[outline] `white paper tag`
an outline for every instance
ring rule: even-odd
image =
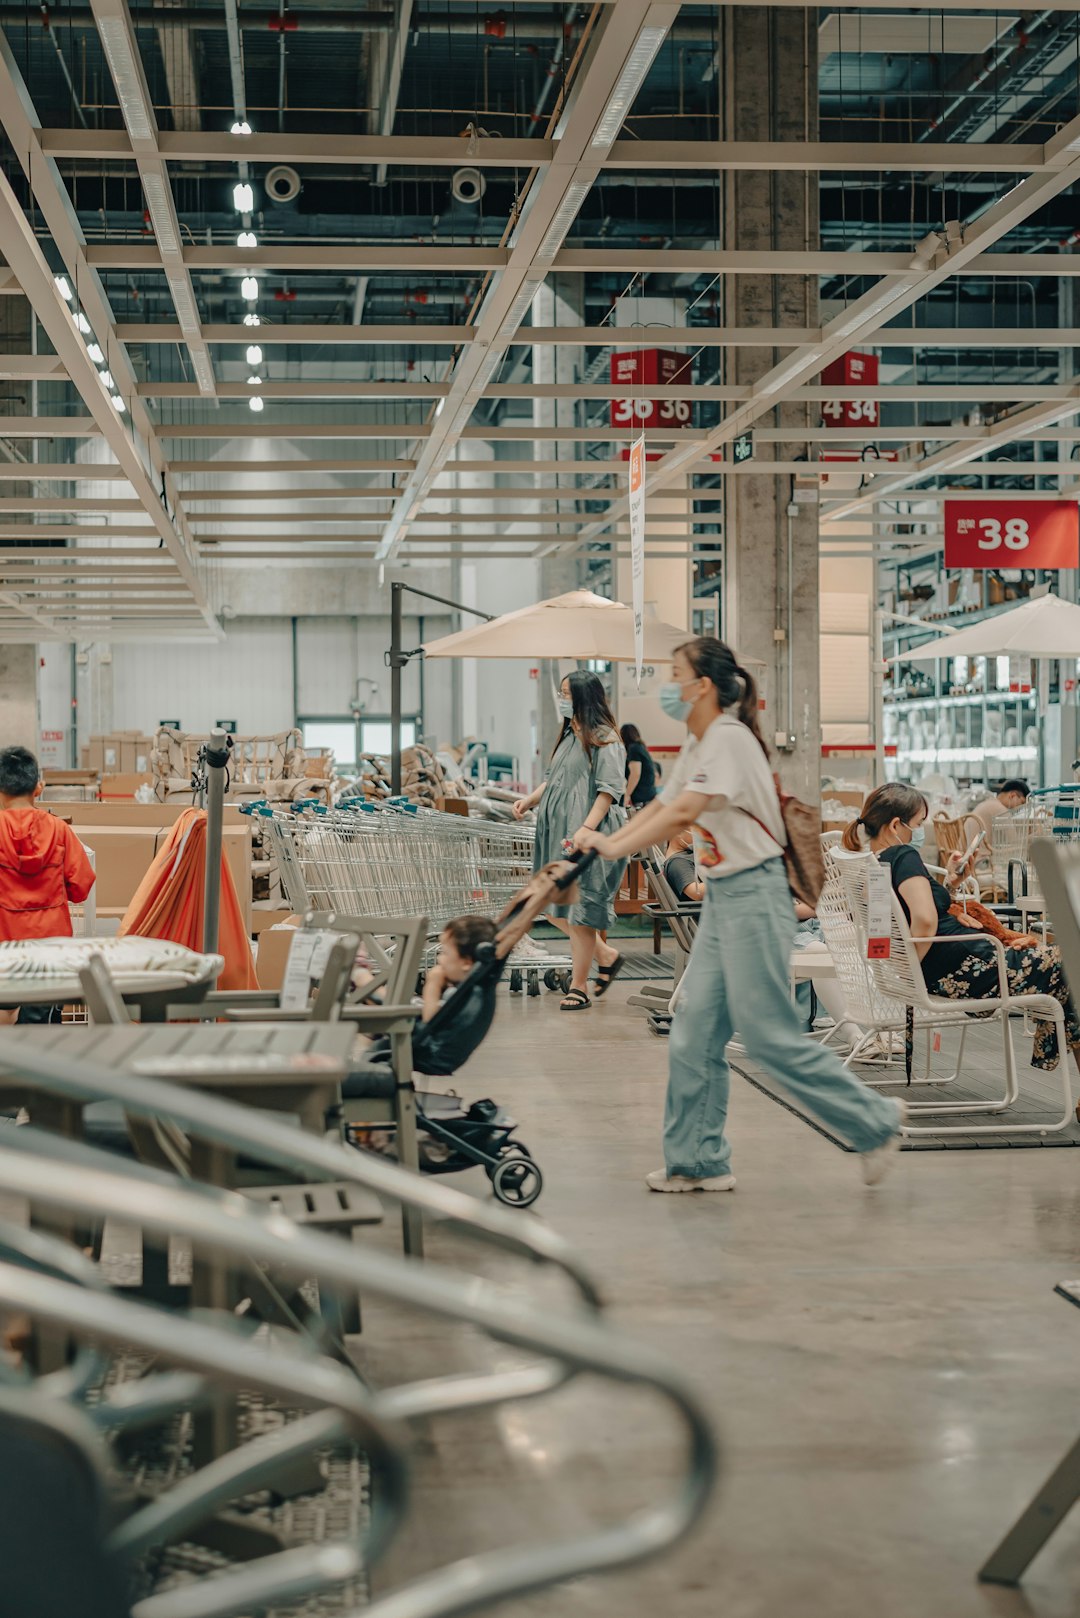
[[[320,980],[328,962],[329,955],[337,936],[333,931],[314,929],[298,929],[294,934],[287,961],[279,1003],[283,1011],[302,1011],[307,1008],[312,982]]]
[[[868,925],[867,958],[872,960],[889,959],[891,952],[892,900],[892,885],[889,871],[884,864],[875,860],[868,870]]]

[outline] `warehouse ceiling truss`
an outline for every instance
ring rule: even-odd
[[[98,0],[51,9],[0,3],[0,620],[9,640],[220,635],[216,586],[228,570],[250,565],[388,568],[490,558],[575,557],[599,582],[629,550],[628,448],[643,431],[647,448],[647,554],[690,556],[704,587],[722,565],[725,511],[744,478],[777,478],[790,499],[817,504],[821,553],[902,557],[940,552],[945,490],[1077,497],[1080,388],[1075,372],[1080,156],[1080,4],[1002,15],[974,2],[805,10],[805,51],[816,85],[812,140],[734,138],[727,8],[627,0],[560,6],[525,0],[503,7],[291,5],[280,28],[233,0],[177,4]],[[747,174],[800,185],[810,221],[802,246],[740,246],[731,190]],[[832,380],[829,369],[853,352],[876,356],[868,381]],[[678,356],[673,376],[646,382],[647,352]],[[613,355],[636,357],[635,384],[619,379]],[[739,319],[747,287],[760,321]]]

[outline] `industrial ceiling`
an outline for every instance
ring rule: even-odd
[[[969,3],[802,10],[816,141],[732,139],[728,8],[615,0],[594,4],[318,4],[0,4],[0,629],[7,640],[219,633],[208,580],[237,564],[363,566],[571,554],[600,571],[628,546],[625,451],[640,429],[609,369],[611,353],[657,346],[690,360],[681,380],[646,387],[672,420],[647,425],[653,550],[690,552],[704,578],[721,552],[726,480],[765,474],[819,497],[822,551],[895,555],[936,545],[945,486],[1075,492],[1080,388],[1074,378],[1080,136],[1080,4],[1002,15]],[[744,172],[801,176],[815,231],[801,250],[739,248],[730,186]],[[805,283],[814,324],[731,322],[734,282]],[[879,380],[865,387],[823,381],[823,369],[853,349],[880,356]],[[862,422],[838,427],[830,404],[877,403]],[[780,63],[762,95],[781,112],[790,89]],[[738,381],[735,356],[750,349],[761,358],[754,381]],[[858,458],[858,474],[837,488],[836,452]]]

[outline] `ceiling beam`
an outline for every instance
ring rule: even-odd
[[[128,400],[128,420],[121,418],[91,360],[29,224],[5,176],[0,175],[0,237],[5,258],[32,305],[50,343],[62,362],[117,464],[121,467],[184,580],[208,628],[219,637],[221,632],[195,568],[188,536],[169,518],[166,501],[175,505],[176,492],[144,405],[134,395],[135,377],[125,348],[115,339],[113,315],[100,280],[85,261],[85,241],[73,206],[53,160],[40,151],[40,123],[6,38],[0,31],[0,119],[27,179],[36,203],[120,391]],[[53,430],[57,437],[71,431],[62,424]]]
[[[1020,181],[967,226],[959,222],[947,223],[942,234],[928,234],[913,256],[906,276],[885,278],[824,326],[821,341],[793,351],[754,382],[752,400],[729,413],[709,435],[703,452],[690,444],[678,446],[647,468],[647,490],[655,492],[681,477],[788,398],[823,366],[872,336],[888,321],[958,273],[987,258],[987,249],[1080,178],[1080,116],[1067,122],[1044,147],[1044,167]],[[1028,415],[1032,428],[1060,420],[1080,410],[1080,401],[1033,407]],[[626,499],[613,506],[609,515],[584,533],[586,540],[601,532],[606,523],[628,510]]]
[[[813,386],[799,387],[788,396],[792,402],[871,401],[890,403],[982,402],[1038,402],[1055,396],[1066,384],[984,382],[976,375],[964,384],[940,383]],[[342,380],[311,381],[261,381],[258,391],[265,399],[378,401],[385,400],[438,400],[448,397],[449,383]],[[488,384],[479,396],[479,401],[500,401],[548,399],[591,401],[623,401],[643,390],[604,382],[576,384],[522,382],[509,384]],[[648,399],[714,403],[740,403],[751,397],[752,385],[684,384],[648,384]],[[142,398],[199,398],[196,384],[153,382],[138,385]],[[253,389],[244,382],[218,384],[221,399],[248,399]]]
[[[190,274],[184,263],[180,229],[167,168],[157,148],[159,133],[127,0],[90,0],[100,39],[117,94],[156,239],[153,249],[164,271],[178,321],[183,333],[199,393],[210,398],[216,393],[212,360],[200,331],[200,317]]]
[[[238,138],[226,132],[177,131],[160,133],[157,144],[162,157],[168,162],[233,164],[242,158],[250,163],[344,165],[349,167],[383,165],[458,168],[465,164],[483,169],[528,169],[551,162],[555,149],[552,141],[493,137],[324,135],[289,132],[257,132]],[[127,131],[49,128],[43,131],[42,146],[52,158],[76,160],[133,160],[134,154]]]
[[[94,417],[32,417],[12,415],[5,415],[0,420],[0,436],[11,439],[34,438],[58,439],[99,437],[103,429]]]
[[[264,319],[258,330],[258,342],[264,347],[277,345],[316,346],[345,344],[361,346],[457,347],[471,343],[474,334],[470,327],[449,325],[424,325],[417,323],[380,325],[326,324],[304,322],[280,323]],[[123,343],[172,345],[182,341],[180,327],[165,323],[133,323],[117,326],[117,336]],[[252,330],[241,323],[213,323],[203,326],[203,337],[210,345],[229,344],[245,346],[252,341]]]
[[[1027,173],[1042,167],[1044,150],[1040,144],[970,144],[959,142],[908,142],[656,141],[619,139],[599,165],[607,171],[664,172],[759,170],[807,172]],[[260,132],[239,139],[225,132],[161,132],[156,144],[166,162],[232,164],[241,156],[252,163],[457,168],[465,164],[484,170],[536,167],[556,160],[558,141],[486,137],[371,136]],[[124,131],[50,128],[43,131],[42,146],[52,158],[79,161],[133,160],[132,142]]]

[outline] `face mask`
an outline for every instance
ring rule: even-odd
[[[688,717],[693,706],[692,702],[684,700],[681,693],[683,688],[676,682],[668,682],[661,686],[659,693],[659,702],[664,713],[675,721],[684,722]]]
[[[925,840],[925,831],[924,826],[920,825],[911,829],[911,835],[908,846],[917,848],[921,848],[924,844]]]
[[[573,719],[573,706],[572,699],[562,697],[561,695],[556,697],[555,702],[556,710],[559,717],[564,721]]]

